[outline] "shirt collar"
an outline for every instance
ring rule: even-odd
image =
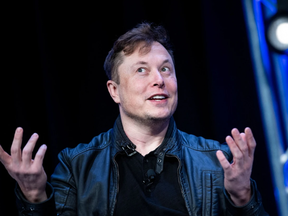
[[[116,146],[122,150],[128,155],[126,156],[131,156],[136,153],[136,145],[132,143],[128,137],[127,136],[123,128],[123,127],[120,115],[119,115],[115,122],[114,126],[115,136]],[[162,142],[159,147],[158,147],[154,150],[154,154],[159,155],[164,157],[166,152],[168,148],[171,148],[174,142],[171,142],[174,137],[174,133],[176,128],[175,122],[173,117],[170,118],[168,129]]]
[[[176,132],[177,130],[175,122],[173,117],[171,117],[170,120],[168,128],[166,133],[164,139],[158,148],[157,147],[154,153],[157,157],[157,160],[155,168],[155,172],[156,174],[160,174],[163,170],[164,164],[164,159],[166,152],[174,146],[176,142]],[[132,156],[137,153],[136,149],[136,145],[133,144],[129,139],[124,131],[120,115],[119,115],[114,125],[115,135],[116,148],[124,153],[125,152],[128,157]]]

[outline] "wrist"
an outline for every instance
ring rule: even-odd
[[[228,192],[230,196],[230,198],[236,206],[243,206],[245,205],[250,201],[252,193],[251,190],[250,186],[249,188],[244,189],[241,191],[237,191],[237,193],[232,193]]]
[[[43,189],[45,190],[28,190],[30,191],[21,188],[20,186],[22,192],[26,199],[31,203],[39,203],[44,201],[48,199],[47,194],[45,188]]]
[[[45,191],[44,193],[35,195],[36,194],[29,194],[31,195],[27,197],[25,194],[25,196],[29,202],[34,203],[39,203],[44,201],[47,200],[48,196],[47,198],[47,195]]]

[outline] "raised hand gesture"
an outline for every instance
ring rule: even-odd
[[[233,128],[231,132],[232,136],[227,136],[226,141],[233,155],[233,162],[230,164],[227,160],[224,155],[220,150],[216,152],[217,157],[222,166],[224,170],[224,186],[226,190],[229,194],[234,204],[238,206],[242,206],[249,202],[251,197],[251,193],[250,178],[252,170],[254,156],[254,152],[256,147],[256,143],[250,128],[245,128],[245,133],[240,133],[237,129]]]
[[[10,176],[16,180],[20,188],[27,200],[34,203],[43,201],[47,199],[45,188],[46,189],[47,176],[42,166],[44,157],[47,147],[46,145],[42,145],[39,149],[35,156],[34,161],[32,158],[32,153],[39,136],[35,132],[31,137],[21,152],[21,148],[23,133],[23,129],[19,127],[16,129],[13,141],[11,148],[11,156],[3,150],[2,146],[0,146],[0,162],[4,165]]]

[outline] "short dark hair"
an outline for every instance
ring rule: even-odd
[[[118,38],[114,43],[112,48],[109,52],[105,60],[104,65],[104,69],[108,78],[109,79],[114,81],[119,85],[119,76],[117,71],[119,66],[123,61],[121,53],[123,51],[125,56],[131,55],[135,50],[141,42],[144,42],[144,46],[139,49],[147,53],[150,51],[153,42],[158,42],[163,45],[170,55],[174,64],[174,59],[172,47],[170,43],[169,38],[167,32],[164,27],[159,25],[155,26],[151,23],[144,22],[144,23],[139,24],[134,28],[130,30]]]

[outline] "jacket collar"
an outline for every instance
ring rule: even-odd
[[[173,117],[171,117],[170,120],[168,128],[163,141],[160,146],[156,149],[155,153],[157,156],[157,162],[155,170],[155,172],[159,174],[162,172],[163,168],[164,158],[167,151],[174,151],[180,146],[175,144],[177,144],[177,129],[176,124]],[[127,156],[133,156],[136,152],[136,145],[133,144],[129,139],[124,131],[120,115],[119,115],[114,124],[113,130],[114,132],[114,136],[116,151],[119,152],[121,151],[126,153]]]

